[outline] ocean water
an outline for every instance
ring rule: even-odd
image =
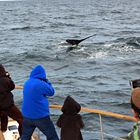
[[[42,64],[46,70],[48,79],[50,80],[55,88],[56,93],[54,97],[49,98],[50,104],[62,104],[67,95],[70,95],[84,107],[95,109],[99,109],[132,116],[130,105],[131,88],[128,81],[140,78],[140,18],[140,4],[139,0],[99,0],[77,0],[30,0],[28,1],[0,1],[0,63],[4,65],[9,72],[16,85],[23,85],[24,82],[28,77],[33,67],[38,64]],[[103,131],[110,134],[118,137],[127,135],[131,128],[134,122],[103,116],[102,120],[103,124]],[[84,129],[82,131],[84,139],[91,140],[100,139],[99,131],[100,133],[99,119],[97,114],[94,114],[81,112],[85,125]],[[94,35],[94,36],[82,42],[73,50],[69,52],[66,52],[71,45],[67,44],[65,40],[68,39],[81,39],[90,35]],[[15,103],[21,108],[22,100],[22,90],[14,90]],[[51,116],[54,122],[55,123],[61,113],[60,110],[55,109],[51,109]],[[60,129],[56,128],[59,133]]]

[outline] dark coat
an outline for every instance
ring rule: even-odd
[[[63,106],[62,109],[61,109],[63,113],[59,118],[57,122],[57,126],[61,128],[61,140],[83,140],[82,135],[80,129],[84,127],[84,122],[83,124],[82,118],[80,114],[77,113],[79,113],[81,108],[80,104],[75,101],[72,97],[68,96],[65,101]]]
[[[10,108],[14,104],[13,95],[11,91],[15,88],[15,84],[14,83],[11,79],[7,72],[6,72],[4,68],[0,63],[0,110],[6,110]]]

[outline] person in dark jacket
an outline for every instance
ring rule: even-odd
[[[50,117],[49,104],[48,100],[48,96],[53,96],[55,92],[53,87],[49,80],[46,78],[46,74],[45,69],[40,65],[38,65],[33,68],[33,69],[28,80],[24,83],[23,94],[23,102],[22,106],[23,120],[23,134],[21,138],[21,140],[30,140],[31,138],[31,136],[36,127],[46,135],[47,140],[59,140],[54,125],[51,120]]]
[[[8,118],[8,116],[14,120],[16,120],[17,121],[19,125],[18,130],[21,137],[22,133],[22,121],[23,119],[22,114],[19,109],[15,106],[12,92],[11,91],[15,88],[15,84],[14,83],[10,77],[9,73],[7,72],[6,71],[2,64],[0,64],[0,113],[1,125],[1,129],[3,132],[7,130]]]
[[[80,114],[77,113],[79,113],[81,108],[80,104],[75,101],[72,97],[68,96],[67,97],[65,100],[61,110],[63,113],[59,118],[57,122],[57,126],[61,128],[61,140],[83,140],[82,135],[80,129],[84,127],[84,122],[83,124],[82,118]]]

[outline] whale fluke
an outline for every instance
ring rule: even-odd
[[[72,45],[77,45],[81,42],[93,36],[95,36],[95,34],[90,36],[89,36],[85,38],[79,40],[75,39],[67,39],[66,42]]]

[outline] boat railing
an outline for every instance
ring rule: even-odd
[[[103,127],[102,116],[108,116],[117,118],[122,119],[129,121],[137,122],[135,121],[137,121],[134,117],[126,115],[115,113],[102,110],[95,109],[91,109],[83,107],[81,107],[81,112],[94,113],[99,115],[99,122],[100,128],[100,132],[96,132],[86,131],[84,129],[83,133],[95,133],[93,134],[98,133],[100,135],[100,139],[103,140],[105,140],[104,136],[106,136],[110,138],[110,139],[117,140],[124,140],[126,139],[122,138],[109,134],[108,134],[103,131]],[[59,109],[59,110],[63,107],[60,105],[56,105],[56,104],[54,105],[53,105],[48,106],[52,109]],[[21,86],[16,86],[16,89],[23,89],[23,87]]]
[[[131,121],[136,122],[136,119],[134,117],[126,115],[124,115],[116,113],[104,111],[103,110],[91,109],[83,107],[81,108],[81,112],[94,113],[99,115],[100,130],[100,132],[95,132],[97,133],[100,133],[100,139],[103,140],[104,140],[104,136],[106,136],[114,139],[115,140],[123,140],[125,139],[114,136],[110,134],[105,133],[103,130],[103,124],[102,117],[103,115],[117,118],[127,120],[127,121]],[[61,109],[62,106],[60,105],[50,105],[50,108],[57,109]],[[89,133],[92,133],[90,130]],[[87,131],[86,131],[87,133],[89,132]],[[93,133],[95,134],[95,133],[94,131]]]

